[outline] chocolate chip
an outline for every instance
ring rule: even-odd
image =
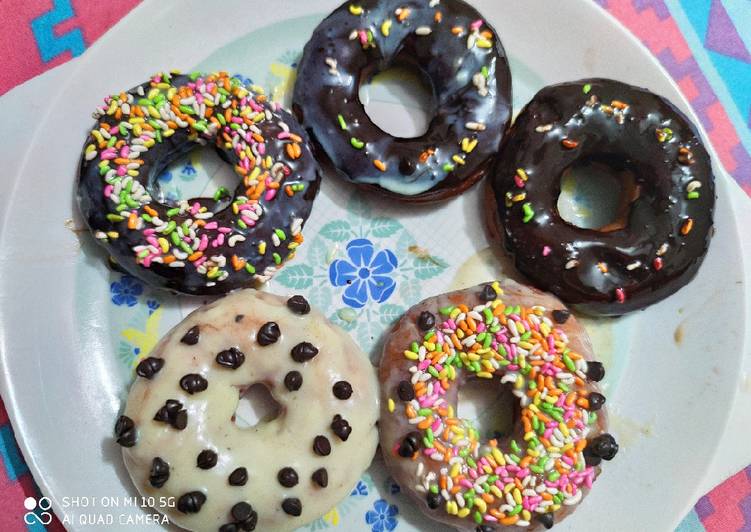
[[[319,435],[314,438],[313,449],[316,454],[320,456],[328,456],[331,452],[331,445],[329,441],[324,435]]]
[[[237,467],[229,476],[228,481],[231,486],[244,486],[248,479],[248,475],[246,467]]]
[[[194,345],[198,343],[200,335],[200,331],[199,326],[195,325],[181,338],[180,342],[189,345]]]
[[[303,382],[303,378],[300,372],[296,371],[291,371],[286,374],[284,380],[284,384],[286,388],[290,391],[295,391],[301,388]]]
[[[303,296],[299,295],[295,295],[287,300],[287,306],[294,314],[304,315],[310,313],[310,306],[307,300]]]
[[[435,317],[432,313],[427,311],[423,311],[419,316],[417,322],[418,327],[423,331],[431,330],[435,325]]]
[[[140,362],[137,366],[136,371],[137,375],[147,379],[150,379],[157,373],[161,370],[164,364],[164,359],[155,357],[147,357]]]
[[[183,407],[182,403],[176,400],[168,399],[162,407],[158,410],[153,419],[156,421],[168,423],[176,429],[183,430],[187,425],[187,411],[181,407]]]
[[[171,425],[176,429],[181,430],[185,429],[187,425],[187,410],[183,409],[175,414],[174,420]]]
[[[239,529],[237,524],[233,523],[228,523],[223,525],[219,527],[219,532],[237,532]]]
[[[605,370],[602,362],[590,361],[587,364],[586,376],[590,380],[597,382],[601,381],[605,375]]]
[[[403,380],[398,383],[397,389],[397,394],[399,398],[403,401],[410,401],[415,398],[415,394],[414,389],[411,383],[407,380]]]
[[[213,468],[216,464],[218,459],[218,455],[214,450],[207,449],[200,452],[197,457],[197,467],[206,470]]]
[[[498,294],[492,286],[493,285],[485,285],[480,295],[481,300],[488,302],[495,300],[498,296]]]
[[[155,457],[152,462],[149,479],[151,485],[156,488],[160,488],[166,483],[170,476],[169,465],[168,463],[159,457]]]
[[[352,429],[347,420],[343,418],[338,414],[334,416],[334,417],[330,427],[334,433],[336,435],[343,441],[347,440],[352,431]]]
[[[294,361],[299,363],[303,363],[308,361],[315,357],[318,353],[318,349],[309,342],[301,342],[292,348],[291,352],[291,356]]]
[[[257,514],[249,503],[242,501],[244,502],[239,502],[234,505],[231,510],[231,514],[236,523],[239,524],[241,529],[246,530],[251,530],[256,527],[254,523],[252,528],[244,528],[243,524],[253,521],[257,521]]]
[[[608,461],[613,459],[619,450],[619,446],[613,436],[607,433],[604,433],[599,436],[589,441],[588,445],[585,448],[585,454],[591,454]]]
[[[285,467],[280,469],[277,476],[278,481],[283,487],[290,488],[298,484],[299,479],[297,473],[293,468],[289,467]]]
[[[235,316],[235,322],[238,323],[244,319],[244,315],[243,314],[239,314]]]
[[[181,402],[172,399],[168,399],[165,404],[155,415],[154,420],[158,421],[167,422],[171,422],[174,418],[174,417],[183,406]]]
[[[551,529],[554,525],[554,516],[552,512],[548,512],[550,513],[537,514],[537,519],[542,525],[546,529]]]
[[[346,381],[339,381],[334,384],[333,389],[333,393],[336,398],[342,400],[346,400],[350,398],[353,392],[352,386]]]
[[[400,161],[398,166],[399,170],[402,175],[411,175],[415,172],[415,167],[414,163],[411,158],[403,157]]]
[[[177,502],[177,509],[183,513],[198,513],[206,500],[206,495],[199,491],[193,491],[180,496]]]
[[[326,468],[318,468],[312,475],[312,480],[318,485],[323,488],[327,487],[328,483],[328,474]]]
[[[207,389],[208,385],[208,381],[205,378],[198,374],[187,374],[181,378],[180,383],[181,388],[191,395],[198,392],[201,392]]]
[[[301,501],[297,498],[288,498],[283,501],[282,506],[283,511],[289,515],[293,516],[297,516],[301,515],[302,511],[302,506]]]
[[[554,321],[559,324],[564,324],[569,318],[571,314],[569,310],[563,309],[557,309],[552,311],[552,316]]]
[[[595,411],[599,410],[606,401],[605,396],[601,394],[596,392],[591,392],[588,397],[589,405],[589,411]]]
[[[599,465],[603,459],[590,453],[585,449],[583,453],[585,461],[585,465],[590,467],[594,467]]]
[[[419,443],[421,436],[419,432],[414,431],[406,435],[402,441],[399,447],[398,452],[399,455],[405,458],[411,458],[414,454],[419,448]]]
[[[218,353],[215,360],[220,365],[232,369],[237,369],[245,362],[245,354],[235,347],[231,347]]]
[[[434,509],[438,508],[441,504],[443,499],[440,493],[427,492],[429,493],[426,496],[426,501],[430,509]]]
[[[127,416],[121,415],[118,419],[115,426],[115,434],[117,443],[124,447],[131,447],[135,445],[137,440],[137,432],[133,420]]]
[[[267,346],[277,342],[281,334],[278,324],[274,322],[266,322],[260,329],[257,335],[257,339],[258,343],[262,346]]]

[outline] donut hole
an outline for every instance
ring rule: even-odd
[[[270,422],[279,417],[283,408],[274,398],[268,386],[264,383],[259,382],[252,385],[245,390],[240,396],[237,407],[233,415],[232,420],[239,428],[246,429]]]
[[[415,138],[425,134],[435,113],[436,103],[432,84],[424,72],[416,67],[402,62],[398,62],[384,69],[365,74],[359,88],[359,98],[367,115],[376,126],[389,135],[399,138]]]
[[[639,196],[640,192],[637,182],[637,171],[629,161],[615,156],[599,155],[580,158],[562,172],[560,180],[560,192],[557,202],[557,210],[562,219],[568,223],[580,228],[606,232],[622,229],[627,226],[632,204]]]
[[[506,437],[513,433],[520,411],[518,400],[513,394],[510,386],[502,384],[496,379],[469,379],[460,389],[458,393],[457,415],[459,418],[471,420],[483,439],[500,438]]]
[[[230,164],[224,161],[217,150],[209,146],[203,146],[196,144],[183,153],[173,153],[165,159],[154,165],[155,170],[149,180],[146,188],[153,199],[170,208],[177,206],[180,200],[186,200],[190,203],[194,200],[200,199],[201,204],[216,213],[229,206],[238,185],[239,178]]]

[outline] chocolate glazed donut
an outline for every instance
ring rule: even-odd
[[[644,89],[605,79],[591,79],[544,87],[520,113],[505,141],[491,182],[506,248],[514,257],[517,268],[541,288],[552,292],[577,310],[592,315],[615,316],[646,307],[674,293],[694,277],[706,253],[711,235],[715,194],[710,159],[693,124],[669,101]],[[557,209],[561,175],[575,163],[594,162],[610,167],[613,175],[633,174],[632,184],[623,180],[627,203],[622,219],[597,230],[577,227],[562,219]]]
[[[328,16],[316,29],[306,46],[299,66],[293,101],[293,110],[316,142],[320,157],[334,167],[346,179],[369,190],[374,190],[395,198],[418,202],[436,201],[461,193],[484,175],[497,151],[510,119],[511,91],[510,71],[504,49],[494,30],[475,9],[460,0],[365,0],[357,3],[345,3]],[[430,81],[437,106],[426,133],[416,138],[395,138],[378,128],[367,115],[358,95],[360,85],[377,73],[396,64],[421,71]]]
[[[163,73],[126,92],[107,97],[94,114],[97,122],[88,135],[81,162],[77,187],[78,202],[86,223],[120,268],[154,286],[188,294],[220,294],[268,280],[302,241],[302,227],[310,212],[320,181],[319,168],[308,146],[307,135],[291,115],[266,99],[259,87],[245,85],[237,78],[222,72],[207,75]],[[175,201],[159,199],[156,178],[165,167],[193,149],[205,145],[214,147],[224,161],[233,166],[241,181],[233,193],[221,187],[213,198],[197,198]]]

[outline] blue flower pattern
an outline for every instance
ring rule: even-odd
[[[342,295],[342,301],[347,305],[356,309],[364,307],[370,298],[377,303],[384,303],[392,294],[396,286],[394,279],[390,275],[398,266],[398,261],[394,253],[387,248],[376,252],[373,244],[369,239],[359,238],[351,241],[347,244],[346,249],[349,260],[343,259],[338,259],[332,262],[329,268],[329,278],[332,285],[336,287],[347,286]]]
[[[168,183],[172,181],[173,177],[172,172],[168,170],[164,171],[158,175],[157,180],[161,182]]]
[[[143,292],[143,285],[133,277],[125,274],[120,281],[112,282],[110,286],[111,300],[115,305],[120,306],[125,305],[129,307],[132,307],[136,305],[138,298]]]
[[[397,506],[393,505],[382,499],[374,501],[373,510],[369,510],[365,516],[366,523],[371,526],[372,532],[378,532],[391,531],[395,529],[398,523],[398,510]]]
[[[190,181],[194,179],[197,173],[195,168],[189,160],[184,166],[181,171],[182,178],[187,181]]]
[[[358,480],[357,485],[353,489],[350,494],[350,496],[368,496],[368,488],[366,484],[362,480]]]
[[[160,302],[154,299],[149,299],[146,301],[149,314],[150,315],[157,310],[160,306]]]

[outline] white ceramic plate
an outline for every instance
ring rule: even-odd
[[[20,173],[6,178],[0,251],[0,346],[2,350],[2,390],[21,448],[38,483],[70,530],[103,529],[84,524],[89,519],[112,520],[109,529],[133,530],[132,519],[142,519],[147,510],[124,506],[126,497],[135,495],[110,434],[126,393],[134,361],[148,351],[156,339],[198,303],[151,291],[106,269],[88,234],[78,233],[72,192],[80,146],[91,122],[90,113],[103,95],[135,85],[162,68],[219,68],[245,74],[283,100],[288,96],[296,57],[319,19],[337,5],[338,1],[276,2],[223,1],[220,8],[199,0],[177,4],[152,1],[139,6],[70,68],[71,76],[45,94],[40,105],[48,107],[25,154]],[[739,238],[728,194],[729,178],[716,166],[718,196],[715,239],[697,279],[674,296],[644,311],[616,320],[588,323],[599,354],[609,369],[605,384],[614,433],[622,447],[617,459],[607,464],[590,497],[559,530],[672,530],[695,500],[737,388],[745,323]],[[268,287],[274,292],[302,292],[348,330],[363,347],[376,355],[380,336],[392,320],[413,303],[428,295],[484,281],[503,270],[488,247],[480,212],[481,186],[455,200],[435,207],[405,208],[358,194],[338,181],[326,181],[305,231],[307,239],[298,256]],[[613,77],[663,93],[690,115],[687,103],[648,51],[592,2],[509,1],[476,0],[472,3],[497,27],[512,63],[515,111],[545,84],[591,76]],[[349,496],[310,529],[373,530],[436,530],[402,497],[377,460]],[[362,310],[345,307],[340,289],[328,283],[328,264],[356,237],[369,238],[375,247],[392,249],[400,262],[393,274],[398,288],[387,302],[369,302]],[[172,169],[172,186],[184,191],[218,170],[206,157]],[[389,100],[388,91],[375,91],[371,98]]]

